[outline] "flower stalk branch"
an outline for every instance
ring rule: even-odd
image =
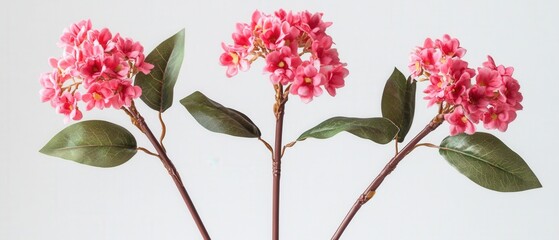
[[[377,189],[384,180],[397,166],[400,161],[411,152],[422,139],[442,124],[443,120],[444,120],[443,115],[439,114],[420,132],[403,148],[391,159],[378,175],[358,198],[334,234],[331,240],[338,240],[341,236],[355,215],[363,205],[373,197]]]
[[[276,101],[274,107],[274,112],[276,119],[275,139],[272,163],[273,182],[272,211],[272,240],[279,240],[279,217],[280,195],[281,160],[283,149],[282,143],[283,127],[283,120],[284,116],[285,104],[288,99],[288,89],[285,93],[281,84],[275,85],[276,95]]]
[[[173,180],[183,199],[198,229],[204,240],[209,240],[211,239],[190,197],[179,174],[174,165],[168,156],[160,141],[156,138],[146,123],[144,119],[132,103],[131,107],[125,111],[131,116],[132,123],[143,133],[144,133],[157,152],[157,155]]]

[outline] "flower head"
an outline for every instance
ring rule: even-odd
[[[147,75],[154,66],[146,62],[143,47],[140,43],[130,38],[125,38],[118,34],[113,35],[109,29],[93,29],[90,20],[83,20],[65,29],[60,39],[60,46],[63,50],[62,57],[58,58],[52,58],[48,61],[53,69],[50,73],[46,73],[41,76],[42,89],[40,91],[42,102],[49,102],[60,113],[66,116],[65,121],[82,119],[82,113],[79,109],[79,102],[85,102],[87,112],[93,108],[102,109],[112,107],[116,109],[131,105],[131,100],[138,98],[141,94],[141,88],[132,85],[132,79],[139,71]]]
[[[444,115],[444,119],[450,124],[450,132],[452,136],[461,133],[473,134],[476,130],[474,125],[482,121],[485,128],[504,131],[508,128],[508,124],[516,118],[516,111],[523,108],[521,104],[523,97],[520,91],[520,86],[517,80],[513,78],[514,68],[496,64],[491,56],[476,70],[468,67],[468,63],[462,59],[466,52],[460,45],[458,39],[445,35],[440,39],[433,40],[428,37],[422,46],[415,49],[411,54],[409,66],[413,76],[421,79],[429,79],[429,84],[424,91],[427,95],[423,98],[428,100],[428,106],[436,104],[440,106],[440,113]]]
[[[220,64],[227,67],[226,76],[231,77],[237,74],[239,70],[244,71],[248,70],[252,62],[261,57],[266,61],[264,72],[270,75],[270,81],[275,85],[279,84],[290,87],[289,93],[299,96],[303,102],[309,102],[315,97],[319,96],[326,89],[331,96],[336,96],[336,89],[343,87],[345,83],[345,77],[349,74],[345,63],[340,62],[337,50],[332,48],[333,42],[331,37],[325,31],[333,23],[322,21],[323,13],[311,13],[307,11],[295,13],[281,9],[272,14],[267,14],[257,10],[252,14],[251,23],[237,23],[235,31],[232,35],[233,45],[222,43],[222,47],[225,52],[220,55]]]

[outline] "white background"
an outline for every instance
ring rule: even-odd
[[[255,8],[270,13],[278,9],[322,11],[325,20],[335,22],[328,32],[334,39],[342,60],[348,63],[347,84],[334,99],[326,94],[305,105],[293,96],[287,104],[284,140],[291,141],[307,129],[332,116],[380,117],[380,100],[385,81],[395,66],[407,74],[408,53],[427,37],[441,37],[445,32],[459,38],[468,52],[465,58],[473,66],[479,66],[490,53],[499,64],[516,67],[515,76],[521,83],[525,107],[506,133],[491,131],[525,159],[543,184],[544,188],[516,193],[500,193],[481,188],[458,173],[434,149],[420,148],[407,157],[379,189],[376,196],[362,208],[344,234],[343,239],[559,239],[559,165],[556,153],[559,116],[557,112],[559,20],[557,1],[307,1],[122,1],[4,1],[0,11],[0,78],[2,83],[0,125],[0,239],[201,239],[173,183],[157,158],[140,153],[121,167],[107,169],[95,168],[40,154],[38,150],[55,134],[66,126],[50,106],[39,99],[39,74],[50,70],[47,58],[62,55],[56,44],[64,27],[89,17],[95,28],[106,27],[143,43],[149,53],[159,42],[186,27],[186,55],[175,91],[175,103],[164,115],[169,131],[165,143],[213,239],[269,239],[271,231],[271,162],[269,153],[258,140],[238,138],[212,133],[199,126],[177,101],[198,89],[217,101],[246,113],[262,130],[264,139],[273,141],[273,88],[262,71],[262,62],[256,63],[249,72],[228,79],[218,61],[222,41],[229,41],[236,22],[247,22]],[[327,140],[307,140],[288,150],[284,157],[281,202],[281,239],[329,239],[355,200],[393,154],[393,145],[382,146],[344,133]],[[150,146],[120,110],[84,112],[84,119],[105,119],[125,126],[137,136],[140,146]],[[419,91],[416,115],[409,139],[431,119],[437,109],[427,108]],[[449,133],[446,123],[425,141],[437,144]],[[159,130],[154,111],[142,106],[141,110],[155,131]]]

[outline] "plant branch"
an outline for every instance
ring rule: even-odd
[[[261,141],[270,152],[272,155],[272,159],[274,155],[272,146],[266,141],[260,137],[259,136],[258,140]]]
[[[158,155],[157,154],[152,152],[145,148],[141,147],[137,147],[137,150],[140,150],[146,153],[146,154],[158,157],[160,156]]]
[[[280,83],[274,86],[276,91],[276,101],[274,107],[274,113],[276,117],[275,141],[274,146],[272,164],[273,181],[272,212],[272,240],[279,240],[279,217],[280,195],[280,183],[281,169],[282,147],[283,121],[285,104],[288,99],[288,94],[284,94],[283,87]]]
[[[163,141],[166,135],[166,126],[163,120],[162,116],[162,112],[160,112],[159,111],[158,116],[161,126],[161,133],[159,141],[161,146],[166,153],[166,150],[164,146]]]
[[[292,142],[291,142],[287,144],[284,146],[283,146],[281,154],[281,156],[282,158],[287,148],[293,147],[297,142],[298,141],[294,141]]]
[[[151,143],[155,149],[157,153],[159,158],[167,170],[169,174],[172,178],[182,197],[186,205],[204,240],[211,240],[211,239],[195,207],[174,165],[167,155],[167,154],[162,145],[157,139],[146,123],[144,119],[140,114],[132,103],[131,107],[124,111],[131,117],[132,123],[136,126],[144,133]]]
[[[440,146],[430,143],[419,143],[421,144],[417,144],[414,148],[414,149],[418,147],[425,146],[423,147],[438,148],[436,149],[440,148]]]
[[[420,132],[399,152],[391,159],[378,175],[358,198],[334,234],[331,240],[338,240],[359,209],[368,201],[373,197],[377,189],[384,180],[386,176],[390,174],[397,166],[399,162],[415,148],[417,143],[434,130],[439,126],[440,126],[444,119],[442,114],[439,114]]]

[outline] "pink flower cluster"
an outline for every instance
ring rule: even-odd
[[[130,106],[132,100],[139,97],[142,91],[140,87],[132,85],[132,78],[138,71],[147,75],[154,66],[144,61],[143,45],[129,38],[121,37],[118,33],[114,35],[107,29],[92,29],[91,20],[83,20],[65,29],[61,37],[59,45],[64,50],[61,58],[52,58],[48,61],[53,68],[52,72],[44,73],[40,79],[42,87],[40,91],[42,101],[51,103],[58,113],[65,115],[65,121],[74,120],[79,120],[83,117],[77,102],[85,102],[85,109],[90,110],[94,108],[102,109],[112,107],[118,109],[124,106]]]
[[[460,46],[459,40],[445,35],[440,39],[433,40],[427,37],[422,47],[418,47],[412,54],[409,67],[413,77],[417,77],[421,80],[429,80],[430,84],[424,91],[426,95],[425,99],[429,101],[428,105],[439,104],[445,119],[450,125],[450,132],[452,136],[461,133],[474,134],[476,123],[483,122],[485,128],[506,131],[509,123],[516,119],[516,111],[523,109],[521,102],[524,96],[519,92],[520,86],[517,80],[512,77],[514,68],[501,65],[497,66],[491,56],[476,70],[468,67],[468,62],[461,59],[467,51]]]
[[[325,31],[333,23],[322,21],[322,13],[311,13],[307,11],[295,13],[279,10],[270,16],[257,10],[253,13],[251,23],[237,23],[236,30],[232,35],[234,44],[230,45],[223,43],[222,46],[225,52],[220,57],[220,64],[227,67],[226,76],[231,77],[237,74],[238,70],[245,71],[249,69],[252,62],[261,57],[265,59],[266,63],[264,71],[270,74],[270,79],[273,84],[281,84],[290,88],[290,93],[299,96],[303,102],[308,103],[315,97],[320,96],[324,89],[332,96],[336,96],[336,89],[343,87],[345,83],[344,78],[349,74],[345,63],[341,63],[336,49],[332,48],[333,40]],[[305,60],[301,57],[309,55]]]

